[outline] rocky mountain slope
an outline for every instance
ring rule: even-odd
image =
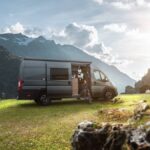
[[[150,69],[148,69],[148,71],[142,78],[142,79],[135,83],[135,89],[138,91],[136,92],[144,93],[147,91],[145,90],[150,90]]]
[[[0,96],[1,98],[3,91],[5,94],[7,98],[11,97],[13,98],[17,96],[17,86],[18,74],[20,62],[20,59],[16,56],[11,55],[4,47],[0,46]]]

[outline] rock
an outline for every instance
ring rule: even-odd
[[[122,131],[119,129],[112,131],[108,137],[106,142],[104,146],[104,150],[108,150],[106,149],[111,150],[122,150],[123,144],[124,144],[126,139],[126,135],[125,131]]]
[[[140,147],[139,146],[138,150],[150,150],[150,146],[146,145],[144,145]]]
[[[92,128],[94,124],[93,122],[89,121],[85,120],[87,121],[84,121],[78,124],[78,129],[80,129],[84,130],[88,128]]]
[[[137,150],[138,148],[138,146],[136,142],[130,142],[129,145],[130,150]]]
[[[108,137],[110,125],[106,125],[103,127],[99,129],[95,129],[95,131],[93,127],[93,132],[86,131],[89,129],[84,128],[84,132],[83,129],[82,131],[83,127],[79,125],[81,124],[78,125],[79,128],[77,129],[72,137],[72,144],[73,150],[103,150],[101,149],[106,141],[107,136]]]
[[[149,107],[149,105],[144,101],[145,102],[141,101],[143,102],[138,103],[135,109],[134,108],[134,113],[137,113],[146,111]]]
[[[150,89],[147,89],[145,92],[146,94],[150,94]]]
[[[140,120],[142,118],[142,114],[140,113],[136,115],[137,120]]]
[[[129,110],[126,108],[119,108],[118,111],[123,112],[127,112]]]
[[[107,124],[99,126],[96,126],[99,128],[95,128],[94,125],[96,123],[93,123],[89,121],[84,121],[79,124],[72,137],[72,141],[71,143],[73,150],[123,150],[124,145],[128,145],[128,150],[150,150],[150,128],[146,130],[144,126],[140,126],[137,128],[133,128],[130,126],[123,126],[122,124],[114,125]],[[89,130],[90,127],[93,130]]]
[[[147,102],[148,101],[144,99],[139,102],[142,103]]]
[[[145,123],[145,126],[150,126],[150,121],[149,121]]]
[[[146,138],[145,136],[146,141],[150,143],[150,128],[149,128],[146,133]]]
[[[146,111],[149,107],[149,105],[145,102],[141,104],[142,110],[142,111]]]
[[[139,120],[143,117],[144,113],[149,107],[149,106],[146,102],[146,100],[142,100],[142,101],[139,102],[141,103],[138,103],[134,110],[134,113],[132,117],[134,120]]]
[[[113,100],[112,98],[112,103],[123,103],[123,99],[122,101],[121,98],[114,98]]]
[[[135,119],[132,117],[133,118],[129,118],[127,122],[129,125],[135,124]]]

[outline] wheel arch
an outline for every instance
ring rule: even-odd
[[[113,97],[117,96],[116,95],[116,91],[115,88],[108,86],[107,87],[106,86],[102,92],[103,93],[103,97],[104,97],[106,92],[108,91],[112,91],[113,93]]]

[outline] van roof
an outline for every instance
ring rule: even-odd
[[[50,59],[36,58],[23,58],[23,60],[31,60],[35,61],[33,60],[38,61],[45,61],[58,62],[69,62],[82,63],[86,63],[90,64],[93,62],[87,61],[73,60],[58,60]]]

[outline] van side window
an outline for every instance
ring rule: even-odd
[[[69,79],[69,75],[68,70],[67,68],[50,68],[50,79],[53,80],[68,80]]]
[[[101,80],[100,73],[99,71],[95,70],[94,73],[94,78],[97,80]]]
[[[108,78],[101,72],[100,71],[101,79],[102,80],[108,81]]]

